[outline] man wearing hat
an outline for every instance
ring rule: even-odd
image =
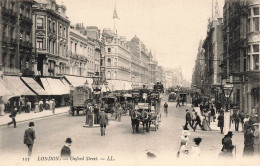
[[[30,122],[29,124],[29,128],[25,130],[24,137],[24,144],[26,144],[28,148],[28,156],[30,157],[32,153],[33,144],[34,144],[35,135],[35,131],[33,130],[34,124],[34,122]]]
[[[105,134],[106,126],[108,123],[108,117],[106,113],[103,111],[106,109],[102,108],[101,109],[101,113],[99,115],[99,120],[100,126],[101,136],[104,136]]]
[[[243,156],[253,156],[254,152],[254,135],[251,129],[251,127],[245,127],[244,138],[244,147]]]
[[[227,157],[231,157],[233,156],[232,154],[233,148],[234,150],[234,145],[232,145],[232,135],[233,135],[231,131],[229,131],[224,137],[222,140],[222,144],[223,146],[221,152],[222,150],[222,155]]]
[[[70,147],[72,142],[71,138],[68,137],[67,139],[66,137],[65,144],[62,148],[61,151],[61,157],[64,159],[69,159],[67,158],[71,157],[71,152]]]

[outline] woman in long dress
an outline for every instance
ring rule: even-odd
[[[190,132],[186,130],[183,130],[182,133],[182,135],[180,139],[179,144],[177,155],[177,157],[181,158],[189,156],[188,155],[188,151],[187,146],[189,141],[189,137],[188,137],[190,134]]]

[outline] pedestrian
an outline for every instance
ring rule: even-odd
[[[191,149],[190,154],[191,157],[194,158],[200,157],[200,155],[201,151],[199,146],[202,140],[200,137],[197,137],[193,139],[193,140],[195,144]]]
[[[167,117],[168,114],[168,103],[166,101],[164,104],[164,112]]]
[[[255,129],[253,135],[254,133],[254,154],[258,155],[259,157],[260,153],[260,146],[259,131],[259,124],[254,124]]]
[[[117,111],[117,117],[119,122],[121,122],[121,118],[123,111],[121,104],[119,104]]]
[[[235,147],[232,143],[232,137],[233,135],[231,131],[229,131],[224,137],[222,140],[222,144],[223,146],[221,150],[220,157],[233,157],[233,156],[232,152]]]
[[[180,96],[179,98],[178,96],[177,101],[176,107],[178,107],[179,106],[180,108]]]
[[[31,103],[29,99],[28,98],[26,104],[27,108],[27,112],[30,113],[31,109]]]
[[[90,107],[90,109],[88,113],[89,125],[89,127],[93,127],[93,124],[94,120],[93,122],[94,118],[94,109],[92,104]]]
[[[253,156],[254,152],[254,135],[250,127],[245,127],[244,140],[244,147],[243,156]]]
[[[210,112],[211,118],[211,122],[215,122],[216,116],[216,112],[212,104],[211,107]]]
[[[43,110],[43,102],[42,98],[39,102],[39,112],[42,112]]]
[[[187,146],[189,141],[189,137],[187,137],[191,134],[189,133],[191,132],[184,130],[182,131],[182,135],[180,139],[178,148],[177,157],[182,158],[180,157],[184,157],[188,155],[188,151]]]
[[[186,110],[186,114],[185,118],[186,120],[184,128],[184,130],[189,130],[188,127],[188,123],[192,129],[193,128],[191,124],[191,114],[187,108]]]
[[[52,101],[52,105],[51,103],[52,108],[50,109],[52,109],[52,113],[55,114],[55,108],[56,104],[55,99],[50,100]]]
[[[99,124],[99,118],[98,120],[99,116],[99,106],[97,103],[94,108],[94,124]]]
[[[13,120],[7,124],[8,126],[12,124],[14,124],[14,128],[16,128],[16,122],[15,118],[17,114],[17,108],[13,108],[15,109],[12,111],[12,113],[8,116]]]
[[[239,115],[239,110],[238,110],[233,113],[233,117],[235,124],[235,131],[239,131],[239,120],[240,122]]]
[[[72,140],[70,137],[66,138],[65,143],[66,144],[62,147],[61,152],[61,156],[60,154],[61,158],[62,158],[66,160],[68,160],[71,156],[71,152],[70,147],[72,143]]]
[[[29,157],[31,156],[34,142],[35,137],[36,139],[35,134],[35,130],[33,130],[34,124],[34,122],[30,122],[29,124],[29,128],[25,130],[24,137],[24,144],[26,144],[28,148],[28,157]]]
[[[191,123],[193,127],[194,127],[194,126],[196,119],[196,115],[197,115],[195,110],[192,105],[191,119]]]
[[[101,136],[104,136],[105,135],[106,127],[107,123],[108,125],[108,117],[106,113],[104,112],[104,108],[101,108],[101,111],[99,115],[99,120],[100,126]]]
[[[193,127],[194,133],[198,124],[199,125],[201,129],[201,130],[205,130],[202,125],[201,122],[200,116],[196,113],[198,112],[195,112],[196,119],[195,120],[196,123]]]
[[[224,115],[223,111],[220,111],[220,113],[218,117],[218,127],[220,127],[221,135],[223,133],[224,121]]]
[[[242,128],[242,131],[244,131],[244,120],[245,116],[244,112],[240,111],[239,116]]]
[[[23,107],[23,101],[21,97],[20,96],[18,103],[19,114],[21,114]]]
[[[1,95],[0,97],[0,116],[3,116],[5,114],[4,109],[5,111],[5,107],[4,100],[3,102]]]

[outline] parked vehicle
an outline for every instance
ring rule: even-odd
[[[178,95],[174,92],[171,92],[168,97],[168,102],[171,102],[176,100],[177,96]]]

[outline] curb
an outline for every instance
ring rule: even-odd
[[[16,124],[29,121],[34,120],[36,120],[48,117],[56,116],[68,113],[66,112],[62,112],[60,113],[53,114],[51,115],[47,115],[35,118],[28,119],[24,120],[16,121]],[[7,124],[0,124],[0,127],[5,126],[7,126]]]

